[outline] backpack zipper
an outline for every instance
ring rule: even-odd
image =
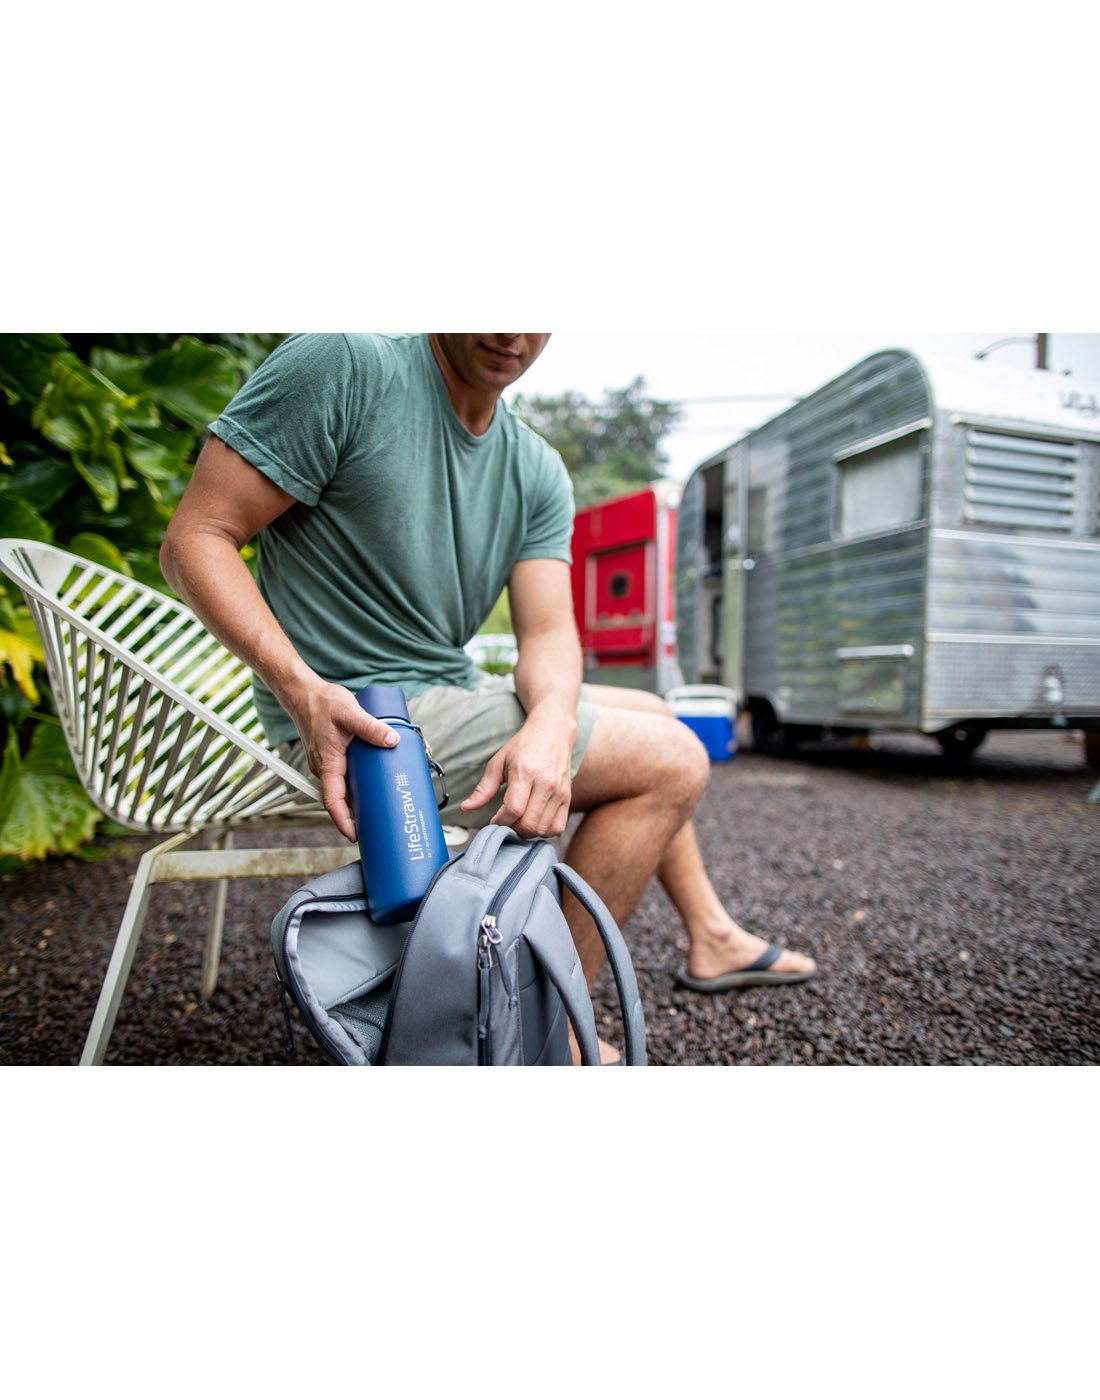
[[[483,932],[488,928],[497,929],[497,916],[500,912],[526,870],[538,853],[540,842],[532,845],[505,879],[490,904],[480,926]],[[489,940],[494,944],[499,943],[502,939],[498,936]]]
[[[490,976],[494,963],[492,948],[500,944],[503,936],[497,926],[497,916],[514,890],[539,850],[534,844],[522,857],[503,882],[481,921],[478,942],[479,995],[478,1026],[481,1065],[492,1065],[491,981]],[[514,989],[506,968],[504,958],[498,954],[496,962],[510,1007],[515,1005]]]
[[[288,991],[300,1013],[328,1056],[334,1063],[342,1065],[347,1063],[342,1053],[306,1005],[303,999],[298,996],[296,988],[282,979],[276,974],[280,989],[279,993],[288,1034],[287,1059],[291,1058],[295,1052],[292,1027],[286,1002],[286,995]]]
[[[477,958],[479,987],[478,1014],[479,1064],[492,1065],[491,986],[491,971],[493,964],[491,947],[495,930],[486,929],[487,919],[482,923],[482,931],[479,937]],[[501,936],[496,932],[495,941],[499,944]]]
[[[487,1037],[491,1056],[491,1024],[487,998],[484,1022],[481,1009],[483,980],[493,965],[491,952],[488,945],[501,942],[501,934],[489,939],[484,949],[486,964],[482,965],[482,940],[487,934],[486,924],[495,932],[496,916],[538,851],[540,842],[532,845],[505,879],[479,924],[478,950],[479,994],[478,1029],[479,1047],[484,1047],[483,1031]],[[408,948],[414,935],[423,907],[441,876],[460,856],[455,856],[436,873],[428,887],[409,932],[397,966],[383,1036],[376,1063],[383,1064],[387,1055],[392,1011],[396,998]],[[509,1001],[514,999],[509,986]],[[498,964],[502,965],[502,960],[498,958]]]

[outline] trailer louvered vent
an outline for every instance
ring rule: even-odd
[[[1067,531],[1073,529],[1079,468],[1078,448],[1075,444],[971,429],[968,433],[965,519],[977,523]]]

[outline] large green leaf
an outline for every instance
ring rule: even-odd
[[[57,720],[44,720],[36,725],[29,750],[22,761],[27,772],[40,776],[62,776],[74,781],[78,781],[61,725]]]
[[[221,412],[240,385],[241,376],[232,356],[221,348],[205,344],[191,336],[183,336],[172,348],[154,355],[145,366],[144,382],[151,397],[183,421],[201,430]]]
[[[40,860],[51,854],[67,854],[92,837],[100,815],[88,798],[76,778],[57,771],[58,757],[55,738],[50,733],[50,727],[39,725],[26,759],[21,758],[15,735],[10,735],[0,772],[0,856],[14,856],[22,860]]]
[[[10,730],[18,729],[26,720],[33,707],[32,703],[15,684],[6,684],[3,674],[0,672],[0,718],[5,722]]]
[[[2,666],[7,665],[22,696],[31,704],[39,703],[39,694],[33,675],[35,665],[46,661],[40,638],[27,606],[12,606],[6,598],[0,598],[0,680],[4,680]]]
[[[104,464],[73,452],[73,461],[79,473],[92,489],[102,509],[111,513],[117,508],[120,488],[117,474]]]
[[[124,451],[131,465],[148,481],[167,482],[185,472],[195,441],[194,434],[176,432],[169,429],[151,429],[141,433],[129,431],[124,440]]]
[[[136,400],[68,352],[57,356],[53,362],[50,379],[32,416],[32,422],[49,440],[72,450],[87,446],[93,429],[110,434],[120,425],[123,410],[136,407]]]
[[[0,474],[0,492],[18,497],[38,511],[46,511],[73,485],[76,478],[71,460],[46,454],[23,442],[12,446],[13,466],[7,478]]]
[[[126,393],[101,373],[84,364],[70,353],[55,358],[51,379],[32,415],[32,423],[48,440],[75,453],[87,454],[91,452],[107,457],[116,456],[118,461],[111,463],[123,478],[125,470],[115,436],[123,429],[157,427],[160,421],[156,407],[138,395]]]
[[[49,380],[54,357],[67,348],[64,337],[53,334],[2,334],[0,338],[0,387],[14,406],[35,404]]]
[[[145,369],[146,361],[139,356],[131,355],[96,346],[90,352],[89,360],[92,368],[101,373],[105,378],[130,395],[140,395],[146,392],[148,386],[145,379]]]
[[[3,491],[0,495],[0,538],[16,538],[50,543],[54,537],[53,531],[46,519],[22,498]]]

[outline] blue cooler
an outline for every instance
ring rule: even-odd
[[[712,762],[732,761],[736,754],[735,696],[733,691],[721,686],[698,685],[678,687],[668,692],[664,697],[678,718],[695,732],[704,745]]]

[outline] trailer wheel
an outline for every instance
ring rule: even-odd
[[[796,728],[779,721],[771,705],[765,701],[753,706],[751,713],[753,742],[754,748],[758,752],[777,757],[789,756],[794,753],[800,737]]]
[[[981,745],[987,736],[987,729],[976,725],[959,724],[939,732],[934,736],[946,757],[952,759],[961,759],[971,756]]]
[[[1084,753],[1086,764],[1096,767],[1100,767],[1100,727],[1092,727],[1084,730],[1083,734],[1084,740]]]

